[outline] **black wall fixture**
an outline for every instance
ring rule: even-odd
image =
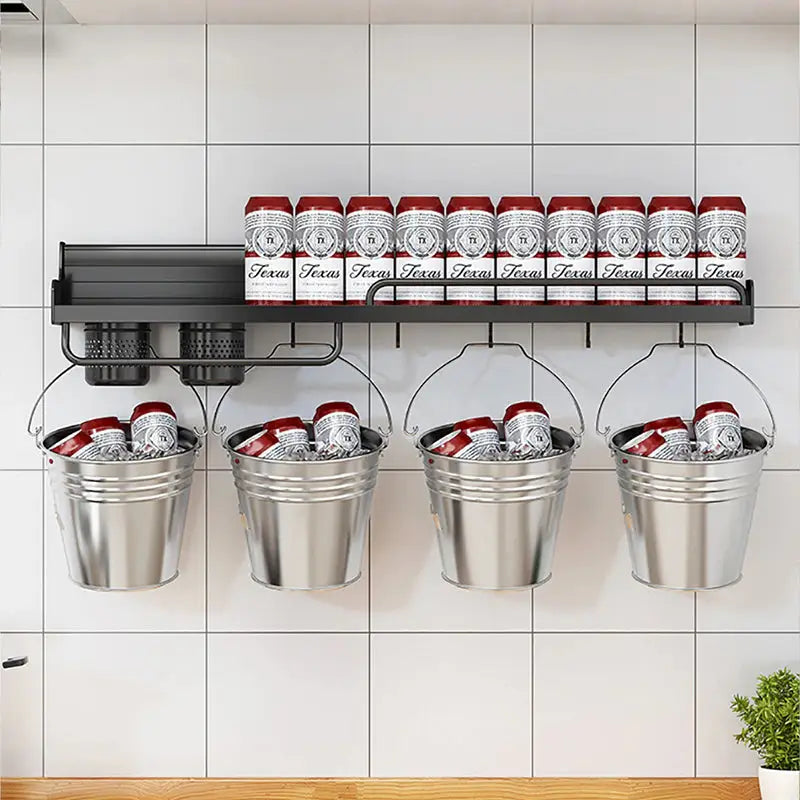
[[[122,360],[148,357],[150,350],[150,325],[141,323],[88,323],[84,326],[85,334],[85,351],[88,358],[116,358]],[[143,366],[123,365],[125,366],[97,366],[87,367],[85,371],[85,379],[88,384],[95,386],[136,386],[148,384],[150,376],[149,367]]]
[[[243,359],[245,355],[245,325],[241,323],[201,323],[180,323],[180,355],[185,358],[200,359],[219,359],[219,363],[208,366],[182,366],[180,372],[182,383],[189,385],[214,386],[229,386],[241,384],[244,380],[245,366],[229,366],[224,363],[226,359]]]

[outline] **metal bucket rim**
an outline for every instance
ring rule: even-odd
[[[571,441],[571,445],[566,450],[547,456],[529,460],[538,463],[544,463],[575,453],[580,445],[575,436],[567,430],[555,426],[551,426],[551,431],[555,431],[567,437]],[[460,460],[451,457],[436,453],[421,445],[422,439],[437,430],[449,428],[452,430],[454,422],[443,425],[439,425],[425,431],[418,436],[415,442],[415,446],[421,453],[435,457],[446,458],[454,460]],[[524,461],[510,461],[504,462],[485,459],[469,459],[469,464],[482,465],[490,464],[495,466],[500,463],[516,464],[525,463]],[[492,420],[497,426],[502,426],[502,421],[494,419]]]
[[[375,448],[364,453],[344,458],[316,461],[292,461],[284,459],[269,459],[246,455],[235,451],[230,443],[233,438],[246,432],[254,434],[263,428],[260,424],[245,426],[234,431],[224,438],[223,448],[232,456],[246,462],[281,465],[296,463],[328,465],[332,463],[341,464],[362,460],[382,452],[388,445],[388,438],[379,431],[362,425],[360,428],[378,437],[379,443]],[[314,424],[309,420],[303,419],[304,424],[308,427]]]
[[[622,433],[642,428],[646,423],[642,422],[637,424],[622,427],[609,436],[608,445],[614,455],[619,454],[626,458],[639,459],[666,464],[701,464],[706,465],[740,463],[746,460],[765,456],[771,446],[766,436],[762,433],[746,426],[742,426],[742,432],[763,442],[757,449],[748,449],[744,454],[718,461],[678,461],[670,459],[637,455],[626,451],[614,444],[614,439]],[[689,427],[693,424],[691,420],[683,420]]]

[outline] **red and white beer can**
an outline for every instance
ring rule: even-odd
[[[235,452],[241,455],[271,460],[284,460],[287,456],[287,451],[284,445],[273,432],[263,429],[257,433],[249,437],[235,448]]]
[[[548,413],[542,404],[534,401],[521,401],[508,406],[504,414],[503,421],[507,448],[510,453],[528,456],[541,456],[549,452],[552,448],[551,425]]]
[[[712,401],[700,405],[696,409],[693,420],[695,437],[697,441],[699,450],[705,454],[718,458],[730,457],[739,454],[743,447],[741,424],[738,413],[731,403],[723,401]]]
[[[444,209],[440,198],[431,196],[409,196],[400,198],[396,212],[396,276],[400,279],[443,279],[445,275],[445,224]],[[403,286],[396,289],[396,303],[412,305],[427,304],[440,304],[444,302],[444,288],[433,286]]]
[[[496,236],[494,207],[490,198],[483,196],[457,196],[451,198],[447,206],[446,230],[447,236],[446,278],[451,279],[495,279],[495,252]],[[446,293],[447,303],[461,305],[485,305],[494,303],[494,286],[447,287]]]
[[[596,279],[596,223],[595,208],[590,196],[557,196],[550,199],[547,209],[547,241],[546,274],[548,279]],[[593,286],[550,286],[547,293],[548,302],[559,305],[571,305],[593,303],[595,299],[595,290]]]
[[[500,442],[499,433],[497,427],[491,418],[487,416],[478,417],[461,420],[454,424],[454,430],[460,430],[466,432],[478,447],[484,448],[484,451],[490,450],[499,451],[500,447]]]
[[[662,434],[654,430],[650,430],[642,433],[632,439],[623,446],[622,450],[633,455],[651,458],[657,458],[669,460],[674,460],[674,447],[670,445]]]
[[[285,448],[287,456],[294,458],[310,451],[309,435],[305,424],[300,417],[293,416],[271,420],[264,424],[263,429],[273,434]]]
[[[646,248],[647,228],[644,202],[641,198],[632,196],[607,196],[602,198],[598,206],[597,229],[597,278],[602,279],[644,279],[646,274]],[[624,305],[643,304],[645,300],[645,286],[622,286],[608,287],[598,286],[597,295],[598,303],[609,305]]]
[[[361,442],[360,419],[355,409],[350,403],[339,401],[322,403],[316,410],[313,419],[313,425],[317,452],[327,456],[341,457],[354,455],[360,450]]]
[[[746,209],[742,198],[733,196],[712,196],[703,198],[698,206],[697,229],[698,244],[697,277],[701,279],[728,278],[744,284],[746,277]],[[734,288],[716,286],[712,287],[698,287],[698,302],[704,304],[739,304],[740,297]]]
[[[346,228],[345,303],[363,305],[368,290],[373,283],[382,279],[394,278],[394,210],[389,197],[365,196],[351,197],[347,205],[345,223]],[[385,288],[376,293],[375,302],[379,304],[390,304],[393,300],[393,288]]]
[[[288,197],[268,196],[250,197],[245,209],[245,303],[251,305],[290,305],[294,302],[293,211]]]
[[[51,451],[62,456],[74,458],[82,460],[104,460],[99,445],[95,443],[90,435],[82,430],[79,429],[65,437],[50,448]]]
[[[455,430],[433,443],[429,449],[431,453],[444,456],[468,460],[481,460],[486,453],[485,447],[479,446],[465,430]]]
[[[546,226],[544,206],[540,198],[532,196],[508,196],[501,198],[497,208],[497,278],[502,279],[543,279],[545,275]],[[497,292],[498,304],[528,305],[543,304],[545,299],[544,286],[499,286]]]
[[[647,294],[649,302],[655,304],[691,304],[695,302],[695,286],[669,286],[669,278],[695,280],[697,275],[696,264],[696,225],[695,206],[691,197],[657,196],[652,198],[648,207],[647,278],[665,282],[664,286],[649,286]]]
[[[156,401],[138,404],[133,410],[130,420],[133,452],[154,455],[165,455],[175,452],[178,447],[178,430],[176,414],[170,405],[165,402]]]
[[[653,420],[648,422],[643,426],[643,431],[646,432],[654,430],[660,433],[674,449],[675,456],[679,458],[688,459],[690,454],[691,448],[689,432],[688,428],[683,420],[680,417],[674,416]]]
[[[85,421],[81,425],[81,430],[89,435],[98,446],[103,458],[107,460],[126,460],[129,454],[124,428],[118,418],[114,416],[108,416]]]
[[[295,295],[297,305],[332,305],[344,303],[344,213],[340,198],[324,196],[306,196],[298,201],[295,218]]]

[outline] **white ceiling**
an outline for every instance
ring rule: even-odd
[[[777,23],[797,24],[800,18],[800,0],[45,0],[45,19],[49,22],[74,21],[83,24],[263,24],[298,23],[302,24],[401,23],[468,23],[623,24],[627,23],[652,24],[698,23],[702,24]],[[43,0],[30,0],[30,6],[41,9]]]

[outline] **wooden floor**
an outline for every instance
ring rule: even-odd
[[[217,779],[4,779],[0,785],[1,800],[687,800],[760,800],[756,779],[538,779],[405,779],[401,780],[361,779],[231,780]]]

